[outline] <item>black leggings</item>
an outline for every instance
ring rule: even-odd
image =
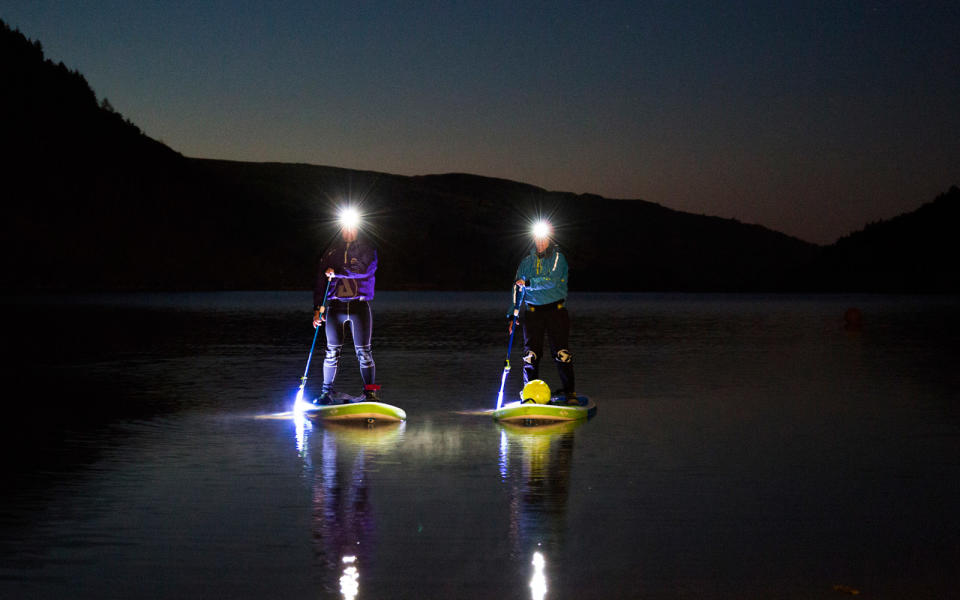
[[[348,302],[335,300],[329,302],[326,312],[325,332],[326,338],[326,351],[323,367],[323,380],[322,391],[332,391],[338,368],[345,332],[346,323],[350,324],[355,351],[359,362],[362,381],[366,385],[375,384],[375,365],[371,349],[372,327],[372,313],[368,301],[353,300]]]
[[[549,335],[551,351],[558,369],[564,393],[575,393],[575,382],[572,355],[569,350],[570,319],[567,310],[562,307],[562,302],[541,306],[533,306],[524,311],[522,320],[524,341],[523,378],[525,383],[538,378],[540,361],[543,354],[544,334]]]

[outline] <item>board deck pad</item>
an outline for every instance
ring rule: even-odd
[[[577,395],[578,405],[567,404],[566,399],[562,397],[553,397],[550,403],[545,404],[513,402],[506,404],[492,413],[494,419],[505,422],[572,421],[590,418],[596,414],[597,410],[596,404],[588,397],[583,395]]]

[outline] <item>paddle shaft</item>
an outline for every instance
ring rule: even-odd
[[[327,303],[327,299],[332,281],[332,278],[329,278],[325,289],[323,301],[320,308],[320,323],[315,329],[315,333],[311,345],[304,373],[301,379],[300,392],[304,389],[314,350],[319,331],[325,320],[325,311]]]
[[[510,370],[510,356],[512,349],[514,334],[517,328],[519,317],[519,310],[523,303],[525,296],[525,287],[522,287],[518,300],[514,303],[512,322],[510,329],[507,351],[504,363],[504,369],[501,378],[501,382],[497,400],[497,410],[502,406],[503,390],[507,376]]]

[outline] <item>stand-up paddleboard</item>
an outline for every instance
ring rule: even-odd
[[[494,419],[504,422],[518,422],[523,423],[530,422],[571,421],[583,420],[593,417],[597,411],[597,406],[589,397],[582,395],[577,395],[578,405],[567,404],[566,399],[561,397],[551,399],[550,403],[540,404],[532,402],[522,403],[518,401],[506,404],[492,413]]]
[[[311,404],[304,409],[304,416],[312,420],[317,419],[329,421],[363,421],[367,423],[384,422],[398,422],[406,420],[406,414],[404,410],[396,406],[381,402],[362,401],[363,396],[351,399],[341,400],[334,404],[318,405]]]

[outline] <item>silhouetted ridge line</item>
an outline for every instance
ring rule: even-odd
[[[960,188],[954,185],[945,193],[914,211],[889,219],[868,224],[865,228],[842,238],[833,245],[826,248],[811,269],[821,275],[820,284],[823,289],[844,291],[899,292],[960,292],[960,269],[957,265],[956,256],[960,255],[960,244],[956,233],[960,225]]]
[[[529,223],[536,214],[550,216],[571,265],[570,290],[661,291],[797,291],[801,290],[958,291],[957,267],[944,257],[955,256],[956,188],[917,212],[866,228],[826,249],[760,226],[728,219],[682,212],[642,200],[607,199],[596,195],[550,191],[526,183],[462,173],[410,177],[309,164],[251,163],[184,157],[147,136],[103,99],[100,103],[82,75],[44,58],[42,47],[0,21],[0,77],[11,84],[0,105],[11,131],[2,141],[13,162],[4,185],[4,218],[0,223],[0,288],[7,290],[234,289],[306,289],[313,285],[317,257],[335,234],[334,206],[348,200],[362,205],[372,234],[381,249],[379,289],[508,290],[519,258],[530,248]]]

